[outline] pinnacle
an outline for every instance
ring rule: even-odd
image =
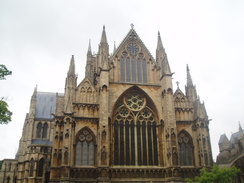
[[[116,42],[114,40],[114,53],[116,50]]]
[[[101,43],[102,45],[102,43],[106,43],[107,45],[107,39],[105,29],[105,25],[103,25],[103,30],[101,40],[100,44]]]
[[[74,59],[74,55],[72,55],[69,68],[68,75],[75,75],[75,68]]]
[[[164,49],[163,46],[160,34],[159,30],[158,33],[158,37],[157,50]]]
[[[187,65],[187,69],[186,67],[187,71],[187,84],[188,88],[189,86],[193,86],[193,82],[190,74],[190,70],[188,64]]]
[[[91,40],[89,38],[89,43],[87,55],[92,55],[91,46]]]

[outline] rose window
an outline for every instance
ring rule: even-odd
[[[127,107],[133,111],[138,111],[140,110],[145,106],[146,102],[146,101],[141,95],[136,93],[134,93],[127,95],[124,99],[124,103],[125,103]]]

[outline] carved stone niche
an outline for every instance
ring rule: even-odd
[[[102,143],[103,145],[106,141],[106,133],[105,129],[102,133]]]
[[[197,126],[195,122],[192,126],[192,130],[195,131],[197,130]]]
[[[106,165],[106,161],[107,157],[106,155],[107,155],[106,151],[106,147],[104,145],[101,151],[101,163],[102,165]]]

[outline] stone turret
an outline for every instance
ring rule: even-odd
[[[64,101],[65,105],[64,110],[65,113],[71,113],[73,112],[72,105],[74,95],[76,86],[77,78],[76,74],[75,73],[75,65],[74,56],[73,54],[70,63],[69,68],[66,79],[65,88],[65,94]]]
[[[162,43],[160,33],[158,33],[158,39],[156,53],[156,61],[161,69],[161,74],[160,78],[162,95],[162,106],[164,106],[163,115],[163,119],[165,127],[164,129],[165,131],[166,137],[164,137],[166,142],[170,142],[171,143],[166,143],[165,147],[165,151],[166,151],[168,155],[166,159],[165,158],[166,166],[171,166],[178,165],[178,157],[177,152],[178,147],[176,145],[177,134],[176,125],[175,113],[173,95],[172,81],[172,77],[173,73],[171,72],[166,53]]]
[[[99,113],[99,134],[98,149],[98,153],[99,159],[102,161],[99,161],[100,166],[105,166],[105,167],[109,165],[108,157],[110,156],[110,139],[108,135],[105,140],[101,140],[103,139],[102,135],[105,134],[109,134],[109,123],[108,119],[109,113],[108,103],[109,99],[109,64],[108,66],[109,60],[109,47],[107,41],[106,33],[105,30],[105,26],[103,26],[101,41],[99,45],[98,58],[99,71],[98,76],[99,84],[99,104],[100,108]],[[106,161],[103,160],[106,159]]]

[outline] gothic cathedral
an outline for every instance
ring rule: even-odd
[[[174,91],[172,87],[172,73],[159,33],[155,59],[150,53],[132,26],[120,45],[110,54],[104,26],[97,54],[92,54],[90,42],[88,49],[85,76],[81,83],[77,83],[77,76],[75,72],[75,59],[72,55],[65,83],[65,94],[42,92],[35,90],[31,99],[30,108],[24,123],[23,132],[15,162],[16,166],[11,168],[8,164],[4,162],[3,168],[8,169],[12,172],[11,176],[5,175],[6,181],[20,183],[49,183],[63,182],[67,183],[92,182],[184,182],[184,178],[198,176],[200,168],[211,166],[213,162],[211,149],[209,129],[209,120],[204,105],[197,96],[196,88],[193,84],[188,65],[186,70],[187,82],[184,94],[179,87]]]

